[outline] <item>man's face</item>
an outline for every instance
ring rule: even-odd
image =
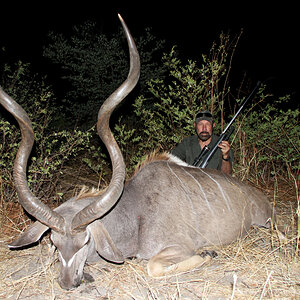
[[[206,120],[202,120],[197,123],[194,124],[195,126],[196,131],[198,136],[201,141],[206,141],[210,138],[211,138],[214,126],[214,123],[212,123]]]

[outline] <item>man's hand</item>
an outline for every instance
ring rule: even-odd
[[[224,159],[228,159],[229,157],[230,145],[228,141],[223,141],[217,146],[221,149],[222,155]]]
[[[230,156],[229,157],[230,145],[228,141],[222,141],[218,146],[221,150],[223,159],[222,160],[221,171],[226,174],[229,175],[232,173],[232,168],[231,164],[229,160]]]

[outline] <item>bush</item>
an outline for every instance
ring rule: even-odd
[[[56,184],[61,174],[61,171],[65,163],[72,157],[78,156],[81,150],[88,149],[89,140],[92,135],[90,131],[84,132],[77,130],[69,131],[65,130],[53,132],[50,127],[51,122],[58,109],[52,105],[54,98],[50,88],[46,85],[44,80],[30,73],[29,65],[19,62],[14,67],[4,66],[4,71],[6,80],[2,82],[3,89],[18,102],[23,107],[30,117],[35,135],[35,145],[32,152],[28,168],[28,182],[31,188],[38,197],[47,200],[51,195],[59,199],[62,195],[56,192]],[[6,201],[11,201],[16,198],[13,187],[12,178],[12,168],[15,156],[19,146],[20,138],[20,130],[16,123],[7,112],[1,109],[0,122],[0,130],[1,134],[0,139],[0,162],[1,174],[0,174]]]
[[[81,25],[75,26],[70,35],[66,36],[52,32],[49,36],[51,41],[44,51],[44,55],[59,67],[66,99],[66,112],[65,117],[69,120],[70,124],[74,124],[74,119],[84,128],[92,126],[96,121],[97,115],[95,113],[106,98],[124,81],[128,74],[129,64],[128,49],[123,30],[111,36],[106,35],[99,31],[95,22],[87,21]],[[140,55],[142,67],[138,85],[133,92],[128,96],[133,98],[133,94],[137,92],[139,88],[144,89],[146,81],[162,74],[164,70],[154,57],[161,54],[164,41],[158,40],[153,36],[150,29],[146,29],[143,36],[137,37],[135,39]]]
[[[290,171],[298,175],[300,169],[299,162],[300,138],[299,109],[289,109],[290,96],[288,95],[276,99],[272,96],[267,97],[263,94],[265,89],[261,89],[260,94],[260,101],[250,109],[248,113],[236,123],[239,129],[234,143],[238,165],[235,172],[239,172],[242,177],[260,179],[266,182],[277,174],[279,174],[286,178]]]
[[[194,133],[193,121],[196,112],[202,109],[208,109],[216,115],[222,115],[225,98],[228,91],[224,77],[227,73],[226,64],[227,58],[232,50],[229,41],[229,36],[222,34],[220,36],[220,44],[214,43],[209,55],[202,55],[202,64],[200,65],[195,61],[189,60],[185,66],[179,58],[175,46],[169,54],[165,54],[162,59],[162,63],[168,71],[165,79],[153,79],[148,82],[148,89],[147,93],[138,97],[133,105],[135,114],[138,120],[138,124],[135,124],[135,129],[133,132],[131,127],[125,126],[121,131],[119,126],[116,130],[116,136],[127,135],[127,139],[133,145],[131,151],[132,155],[129,163],[130,169],[139,161],[142,156],[154,150],[160,149],[164,151],[168,151],[174,147],[183,137]]]
[[[156,149],[168,151],[172,148],[186,136],[194,134],[193,122],[195,113],[203,109],[210,110],[215,115],[217,120],[215,132],[220,131],[230,120],[244,99],[236,99],[228,96],[230,90],[227,79],[230,68],[229,53],[230,48],[226,47],[230,39],[221,35],[220,43],[213,46],[209,56],[202,56],[201,64],[194,61],[189,61],[185,64],[182,63],[174,49],[163,57],[163,63],[169,69],[166,80],[154,79],[148,83],[148,93],[137,98],[134,104],[136,116],[141,120],[134,131],[129,127],[123,127],[117,131],[119,136],[127,135],[127,140],[131,139],[134,149],[130,165],[133,166],[140,157]],[[299,175],[299,137],[300,133],[299,120],[299,109],[289,109],[289,95],[277,99],[271,95],[265,95],[266,86],[262,86],[256,97],[252,102],[257,104],[248,104],[250,108],[244,110],[234,124],[236,128],[232,142],[232,146],[235,153],[235,160],[234,173],[242,179],[261,178],[265,181],[273,177],[275,173],[286,174],[288,170]]]

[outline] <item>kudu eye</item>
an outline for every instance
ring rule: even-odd
[[[52,234],[54,233],[51,233],[50,238],[50,240],[55,247],[58,248],[57,246],[58,242],[54,235]]]
[[[77,252],[78,251],[82,248],[87,244],[89,243],[90,239],[90,234],[87,230],[84,234],[84,236],[79,236],[75,239],[73,241],[74,250]]]

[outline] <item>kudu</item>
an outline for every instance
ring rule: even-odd
[[[20,237],[9,245],[10,248],[18,248],[37,242],[47,230],[51,228],[51,239],[57,250],[61,268],[59,278],[61,288],[70,289],[79,285],[83,276],[83,269],[86,262],[101,259],[121,264],[125,258],[134,257],[149,260],[147,265],[148,275],[155,277],[189,270],[199,266],[209,259],[195,253],[203,246],[229,244],[245,234],[253,224],[265,226],[271,216],[271,210],[268,200],[260,191],[216,170],[202,169],[190,166],[169,154],[159,159],[153,160],[139,169],[133,177],[124,186],[125,174],[125,166],[122,154],[109,127],[110,116],[115,108],[135,86],[139,78],[140,66],[139,56],[133,39],[126,25],[120,17],[128,42],[130,54],[130,70],[127,79],[104,103],[99,110],[97,126],[98,133],[108,150],[111,158],[113,171],[111,182],[106,190],[100,195],[72,198],[53,210],[48,207],[32,194],[27,185],[26,172],[27,161],[33,145],[34,136],[28,114],[0,88],[0,102],[18,121],[22,134],[22,139],[14,164],[14,180],[20,203],[26,211],[37,219]]]

